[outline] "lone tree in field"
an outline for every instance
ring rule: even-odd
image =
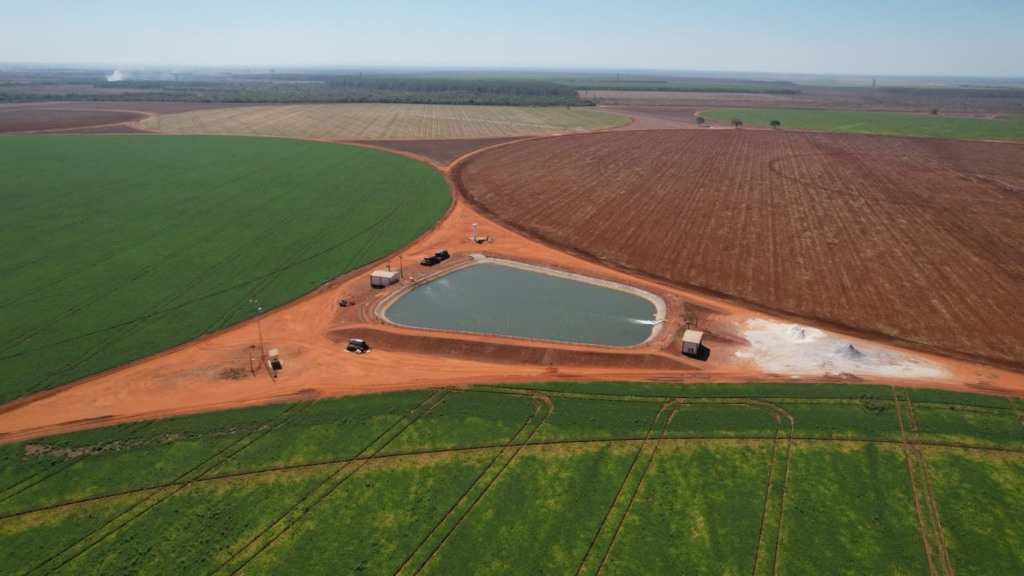
[[[737,129],[743,125],[743,121],[739,118],[735,118],[731,120],[732,125],[733,124],[734,128],[738,128]]]
[[[696,123],[698,126],[702,126],[705,124],[705,120],[703,117],[697,116],[696,119]]]
[[[777,129],[781,126],[781,122],[778,120],[771,120],[769,124],[773,129]]]

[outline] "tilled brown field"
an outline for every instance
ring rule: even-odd
[[[119,129],[115,126],[143,119],[150,115],[177,113],[218,108],[239,107],[245,105],[180,102],[167,102],[67,101],[6,104],[0,105],[0,133],[46,132],[105,133],[127,133],[139,131],[129,127]]]
[[[52,109],[42,108],[13,108],[9,109],[0,109],[0,133],[11,133],[100,126],[105,125],[111,125],[139,120],[145,118],[145,114],[123,111],[99,110]]]
[[[1024,145],[769,131],[687,130],[607,133],[533,140],[486,151],[456,167],[455,176],[469,199],[498,218],[526,232],[612,264],[681,285],[698,288],[762,307],[951,355],[985,360],[1017,369],[1024,368],[1024,316],[1019,311],[1024,296],[1024,200]]]

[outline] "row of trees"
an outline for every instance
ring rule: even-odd
[[[71,100],[112,100],[243,103],[402,103],[527,106],[586,106],[594,103],[580,99],[576,89],[551,82],[533,81],[399,77],[332,77],[322,80],[268,81],[264,80],[220,81],[129,81],[113,83],[103,82],[91,86],[89,92],[53,94],[41,86],[38,93],[0,93],[0,101]]]
[[[731,124],[737,129],[743,126],[743,120],[738,118],[731,119]],[[768,123],[773,129],[777,129],[781,126],[781,122],[778,120],[772,120]],[[706,121],[704,117],[698,116],[696,118],[696,124],[701,127],[705,125]]]

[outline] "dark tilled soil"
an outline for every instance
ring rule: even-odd
[[[482,153],[455,167],[454,178],[472,203],[523,232],[608,264],[765,309],[925,350],[989,362],[1016,369],[1024,368],[1024,315],[1016,313],[1024,296],[1024,192],[1024,146],[1013,144],[749,130],[658,130],[611,132],[520,142]]]

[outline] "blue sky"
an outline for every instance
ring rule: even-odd
[[[407,0],[319,0],[280,2],[221,0],[94,0],[0,0],[0,62],[101,64],[114,68],[144,65],[273,67],[302,66],[382,66],[643,69],[894,75],[1024,76],[1024,0],[889,0],[834,1],[786,0],[619,1],[535,0],[418,2]]]

